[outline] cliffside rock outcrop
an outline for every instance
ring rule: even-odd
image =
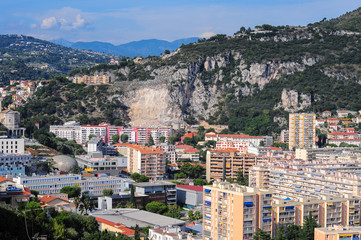
[[[284,110],[292,112],[304,109],[310,106],[311,104],[311,96],[306,94],[299,93],[293,90],[291,90],[283,89],[281,97],[281,102],[275,107],[278,108],[283,108]]]

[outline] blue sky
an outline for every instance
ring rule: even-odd
[[[12,0],[0,0],[0,34],[20,34],[29,35],[43,39],[49,40],[61,38],[71,41],[103,41],[118,44],[138,40],[155,38],[167,40],[174,40],[189,37],[207,37],[217,33],[234,34],[241,26],[252,27],[266,23],[274,25],[306,25],[311,22],[318,21],[325,17],[331,19],[361,6],[360,2],[356,0],[241,0],[142,0],[127,1],[123,0]]]

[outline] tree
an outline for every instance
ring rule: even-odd
[[[76,213],[79,208],[80,204],[80,199],[77,195],[77,197],[74,197],[73,203],[74,203],[76,209]]]
[[[120,135],[116,134],[112,136],[112,144],[118,143],[119,141],[119,136]]]
[[[136,206],[135,191],[135,187],[136,186],[132,185],[131,190],[130,203],[131,203],[133,208],[137,207]]]
[[[121,138],[122,143],[127,143],[129,138],[127,134],[123,134],[122,133]]]
[[[194,221],[195,219],[194,214],[192,210],[189,210],[187,214],[188,214],[188,221]]]
[[[164,52],[164,54],[167,54],[165,55],[170,54],[170,50],[166,49]]]
[[[192,145],[193,147],[194,142],[193,144],[193,139],[190,137],[186,137],[183,139],[183,143],[187,145]]]
[[[92,134],[91,133],[88,137],[89,141],[90,140],[94,137],[96,137],[96,135]]]
[[[304,222],[303,229],[302,228],[302,233],[301,235],[304,240],[313,240],[314,238],[314,229],[318,227],[318,225],[316,221],[310,212],[308,216],[306,218]]]
[[[195,211],[194,214],[195,221],[196,220],[198,220],[202,218],[202,216],[200,212],[199,211]]]
[[[105,196],[109,196],[113,195],[113,190],[111,189],[103,189],[103,195]]]
[[[173,136],[169,136],[168,138],[168,142],[173,145],[175,144],[176,138]]]
[[[165,214],[163,213],[167,212],[168,208],[164,203],[158,202],[151,202],[146,205],[146,209],[147,211],[159,214]]]
[[[180,207],[175,204],[173,205],[168,205],[168,212],[167,212],[163,215],[170,217],[180,219],[181,217],[181,211]]]
[[[32,190],[30,191],[31,193],[32,194],[36,197],[38,197],[39,193],[37,190]]]
[[[236,178],[237,183],[244,186],[248,186],[249,183],[248,178],[248,177],[243,175],[243,171],[240,169],[237,174],[237,180]]]
[[[64,193],[68,194],[69,199],[70,198],[79,197],[81,193],[81,188],[78,186],[67,186],[63,187],[60,191],[60,193]]]
[[[260,141],[260,145],[259,146],[263,147],[264,145],[264,141]]]
[[[262,230],[259,228],[258,228],[253,237],[254,240],[271,240],[271,239],[270,235],[266,232]]]
[[[203,179],[198,178],[193,180],[193,184],[199,186],[207,185],[207,181],[203,180]]]
[[[152,136],[153,135],[150,135],[148,141],[148,146],[153,146],[154,144],[154,140]]]
[[[82,215],[85,211],[85,215],[88,215],[88,211],[90,211],[94,210],[95,207],[93,203],[91,202],[89,194],[85,193],[83,193],[81,197],[79,209]]]
[[[166,139],[166,137],[164,136],[160,136],[159,138],[159,142],[162,143],[164,143]]]
[[[148,177],[144,175],[142,175],[138,173],[133,173],[130,175],[130,179],[131,177],[134,181],[139,182],[149,182],[149,177]]]
[[[134,229],[134,240],[140,240],[141,239],[140,236],[140,230],[138,225],[137,223]]]

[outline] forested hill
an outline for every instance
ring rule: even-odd
[[[194,124],[204,119],[211,123],[227,124],[231,131],[259,135],[275,133],[286,127],[289,112],[318,112],[340,109],[361,110],[361,32],[350,25],[361,23],[360,8],[339,18],[310,24],[304,27],[261,25],[254,30],[242,28],[232,36],[217,35],[208,39],[201,39],[196,43],[185,45],[172,53],[140,60],[124,59],[117,65],[102,65],[72,72],[78,75],[104,71],[112,72],[116,77],[114,85],[107,89],[106,97],[108,102],[114,102],[112,111],[107,111],[108,114],[101,114],[101,107],[93,111],[87,108],[89,117],[106,116],[110,120],[120,117],[129,124],[140,126],[147,124],[154,125],[168,125],[178,126],[183,123]],[[63,106],[59,105],[55,110],[62,121],[81,117],[80,112],[65,116]],[[28,118],[33,113],[32,108],[27,108]]]
[[[66,74],[72,69],[92,66],[96,64],[109,62],[111,58],[115,58],[112,55],[73,49],[65,47],[46,41],[27,36],[17,35],[0,35],[0,84],[6,83],[10,80],[32,80],[44,78],[47,79],[58,74]]]

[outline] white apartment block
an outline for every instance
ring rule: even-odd
[[[1,137],[0,140],[0,151],[1,153],[12,154],[20,154],[24,153],[24,139],[18,138],[11,138]]]
[[[92,169],[93,172],[100,172],[107,173],[109,174],[118,176],[119,172],[119,170],[128,168],[127,167],[127,158],[125,157],[112,157],[110,156],[98,157],[86,155],[76,155],[76,160],[81,168],[87,168]]]
[[[65,138],[69,140],[73,140],[80,144],[82,143],[81,128],[81,126],[77,123],[73,121],[72,122],[68,122],[63,125],[54,125],[50,126],[50,130],[49,131],[53,133],[58,137],[61,138]]]
[[[231,142],[235,143],[238,142],[244,142],[248,144],[251,144],[255,146],[261,146],[262,144],[261,145],[262,141],[264,146],[271,146],[273,143],[273,137],[271,136],[252,136],[245,134],[219,134],[212,132],[205,134],[205,141],[209,141],[212,140],[218,142],[226,142],[224,143]]]
[[[89,141],[89,137],[90,135],[94,135],[103,139],[104,142],[107,142],[107,137],[106,139],[107,133],[107,126],[110,126],[106,124],[101,124],[99,125],[85,125],[81,126],[81,143],[84,144]]]
[[[126,184],[126,179],[118,177],[96,177],[84,178],[82,179],[81,175],[53,175],[48,176],[34,176],[30,177],[26,176],[21,176],[13,178],[16,183],[23,185],[31,190],[37,190],[41,195],[59,193],[62,188],[66,186],[71,186],[78,185],[81,189],[82,193],[88,191],[91,196],[103,196],[103,189],[112,189],[114,194],[117,194],[125,189],[128,184]]]

